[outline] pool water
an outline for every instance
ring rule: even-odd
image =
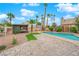
[[[68,39],[72,40],[76,40],[79,41],[79,37],[76,36],[72,34],[64,33],[59,33],[49,32],[45,32],[45,33],[56,36]]]

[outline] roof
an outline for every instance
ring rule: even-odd
[[[75,24],[75,20],[77,19],[74,18],[70,18],[68,19],[64,19],[62,22],[62,24]]]
[[[13,26],[26,26],[28,24],[13,24]]]

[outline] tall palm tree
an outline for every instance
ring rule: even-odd
[[[48,27],[48,18],[52,16],[52,14],[47,14],[47,18],[46,27]]]
[[[38,21],[38,14],[36,17],[36,31],[37,29],[38,23],[37,25]]]
[[[44,15],[41,15],[41,21],[42,25],[41,23],[42,29],[43,32],[44,28]]]
[[[35,24],[35,20],[31,19],[27,22],[30,24],[31,24],[31,32],[33,32],[33,24]]]
[[[57,15],[53,14],[54,20],[54,24],[55,22],[55,16]]]
[[[56,31],[56,26],[57,26],[55,22],[56,19],[55,18],[56,15],[55,14],[51,15],[54,17],[53,21],[54,21],[52,25],[54,28],[53,30]]]
[[[44,23],[43,21],[44,25],[44,31],[45,29],[45,25],[46,13],[47,7],[47,3],[44,3]]]
[[[7,13],[8,18],[10,21],[10,25],[13,17],[14,18],[15,18],[14,14],[10,13]]]

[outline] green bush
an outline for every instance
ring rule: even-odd
[[[21,32],[22,31],[18,28],[14,29],[13,30],[13,34],[17,34]]]
[[[16,45],[17,43],[17,42],[16,38],[13,38],[12,45]]]
[[[60,26],[59,25],[56,29],[57,32],[61,32],[62,31],[62,27]]]
[[[1,29],[0,28],[0,32],[3,32],[5,30]]]
[[[49,26],[49,30],[52,31],[53,31],[54,27],[53,26]]]
[[[72,32],[77,33],[77,27],[71,27],[70,30]]]
[[[0,46],[0,50],[4,50],[6,47],[7,46],[4,45]]]

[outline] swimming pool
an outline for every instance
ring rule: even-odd
[[[79,37],[76,36],[72,34],[65,33],[61,33],[49,32],[45,32],[45,33],[56,36],[68,39],[72,40],[76,40],[79,41]]]

